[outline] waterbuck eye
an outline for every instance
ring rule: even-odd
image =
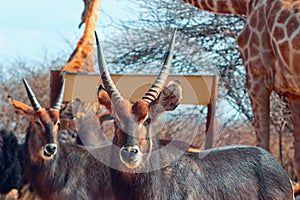
[[[151,118],[147,118],[144,122],[143,124],[144,126],[148,126],[151,122]]]

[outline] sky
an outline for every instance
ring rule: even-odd
[[[84,4],[82,0],[29,0],[10,0],[8,1],[2,1],[0,8],[0,60],[4,61],[6,60],[18,58],[25,58],[31,60],[38,59],[47,53],[48,54],[56,54],[66,49],[71,53],[83,33],[84,27],[78,29]],[[129,12],[125,5],[125,0],[100,0],[100,9],[103,10],[111,16],[117,19],[128,16]],[[105,17],[101,17],[102,14],[99,10],[99,20],[106,20]],[[71,47],[66,41],[70,42],[74,47]],[[101,30],[97,30],[98,34],[101,34]]]

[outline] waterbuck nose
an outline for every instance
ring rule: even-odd
[[[52,143],[50,144],[46,144],[45,147],[46,152],[51,155],[55,153],[57,149],[57,144]]]
[[[139,152],[139,148],[136,146],[129,146],[125,147],[122,147],[121,152],[122,157],[124,157],[127,158],[125,157],[131,158],[138,154]]]

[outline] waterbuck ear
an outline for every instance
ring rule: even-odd
[[[175,109],[179,104],[182,97],[182,87],[179,82],[180,81],[174,80],[176,81],[171,81],[164,87],[159,96],[151,107],[151,114],[152,118],[155,118],[163,112],[166,111],[171,111]]]
[[[13,106],[16,114],[21,115],[23,115],[29,118],[32,118],[35,114],[35,112],[33,108],[32,107],[25,104],[19,101],[12,99],[9,95],[8,98],[10,102]]]
[[[103,88],[101,84],[98,88],[97,92],[97,96],[99,104],[104,106],[107,110],[110,113],[108,114],[112,114],[111,107],[111,100],[108,94],[104,88]]]

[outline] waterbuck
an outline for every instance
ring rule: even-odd
[[[28,116],[30,123],[26,135],[24,151],[24,161],[23,165],[25,173],[29,183],[41,199],[114,199],[110,182],[111,180],[108,167],[91,155],[89,151],[82,147],[75,145],[63,143],[59,142],[57,135],[60,124],[59,118],[64,90],[64,83],[59,93],[56,101],[53,107],[49,109],[41,107],[32,90],[25,79],[23,81],[32,107],[14,100],[10,96],[9,98],[15,109]],[[99,147],[96,151],[104,151],[107,149]]]
[[[21,165],[19,158],[20,157],[19,152],[19,147],[16,136],[11,132],[1,128],[0,133],[0,188],[0,199],[6,199],[4,198],[13,199],[17,199],[21,185],[22,172]]]
[[[179,103],[182,92],[180,84],[176,81],[166,82],[170,70],[175,40],[175,32],[162,68],[155,82],[142,99],[132,104],[121,96],[111,78],[107,68],[102,49],[96,35],[98,63],[104,87],[98,87],[98,100],[100,104],[105,106],[115,120],[115,128],[111,158],[111,169],[112,185],[116,193],[117,199],[143,200],[164,199],[211,199],[215,200],[222,199],[226,200],[243,199],[273,199],[293,199],[293,189],[288,175],[272,155],[260,148],[251,146],[229,146],[216,148],[198,153],[180,153],[174,149],[169,149],[160,145],[159,140],[155,132],[155,120],[161,112],[174,110]]]

